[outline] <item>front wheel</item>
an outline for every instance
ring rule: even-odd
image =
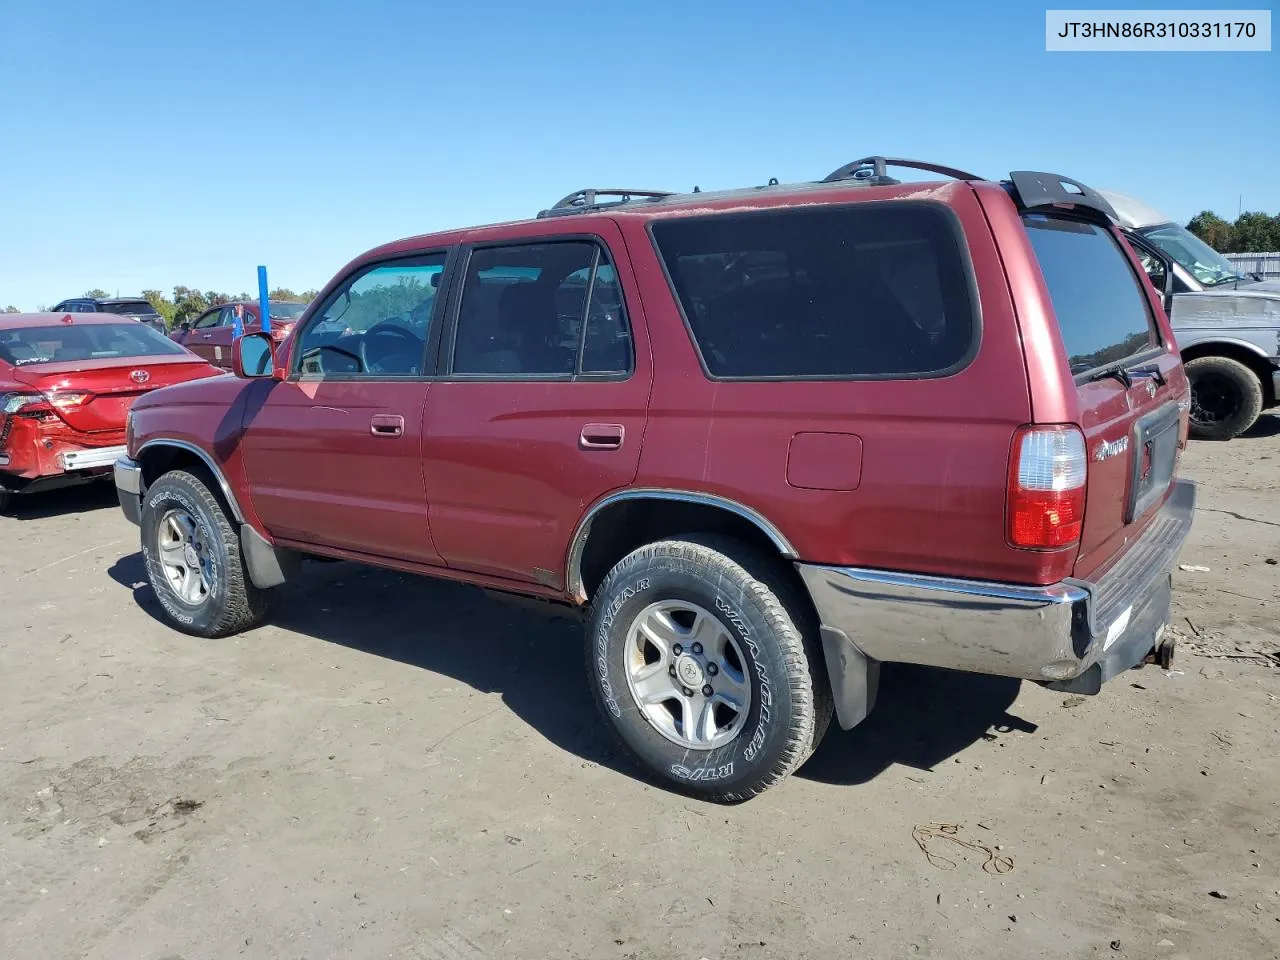
[[[252,584],[245,569],[239,536],[219,498],[198,475],[180,470],[165,474],[145,492],[140,521],[142,551],[150,584],[172,625],[189,634],[210,638],[226,636],[246,630],[260,622],[266,611],[266,595]]]
[[[12,503],[13,497],[13,492],[0,486],[0,514],[7,513]]]
[[[1218,356],[1207,356],[1191,360],[1184,366],[1191,388],[1191,404],[1189,434],[1192,438],[1204,440],[1230,440],[1251,427],[1260,415],[1263,404],[1262,384],[1256,374],[1247,366],[1231,358]]]
[[[801,597],[767,560],[733,541],[690,537],[642,546],[617,564],[593,597],[587,637],[588,666],[598,705],[624,748],[645,770],[669,787],[709,800],[728,803],[753,797],[791,774],[813,751],[828,727],[833,708],[822,659]]]

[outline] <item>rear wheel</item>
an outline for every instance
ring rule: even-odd
[[[0,487],[0,514],[7,513],[12,503],[13,495],[11,490]]]
[[[828,726],[834,709],[822,659],[803,600],[769,561],[733,540],[690,537],[658,542],[638,549],[619,562],[595,593],[588,627],[587,660],[597,703],[627,753],[663,784],[710,801],[729,802],[753,797],[792,773],[813,752]]]
[[[1249,367],[1231,358],[1218,356],[1205,356],[1190,361],[1184,366],[1191,386],[1190,437],[1203,440],[1229,440],[1250,428],[1260,415],[1263,404],[1262,385],[1257,376]]]
[[[240,538],[219,498],[198,475],[179,470],[165,474],[146,491],[141,514],[141,542],[149,582],[171,623],[184,632],[203,637],[220,637],[238,633],[259,623],[266,613],[266,595],[249,580],[242,556]]]

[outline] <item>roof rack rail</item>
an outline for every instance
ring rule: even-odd
[[[887,175],[887,167],[892,166],[931,172],[961,180],[982,180],[986,178],[953,168],[933,163],[902,158],[871,156],[843,165],[824,178],[822,182],[836,182],[850,179],[877,185],[895,185],[902,182]]]
[[[631,202],[637,199],[653,202],[674,194],[669,191],[658,191],[614,188],[588,188],[573,192],[560,200],[551,207],[538,213],[539,218],[560,215],[567,215],[610,207]],[[614,197],[618,199],[605,203],[599,202],[599,197]]]
[[[1044,207],[1068,205],[1092,210],[1102,214],[1111,220],[1119,220],[1118,215],[1110,203],[1098,192],[1071,178],[1051,173],[1032,171],[1012,171],[1009,176],[1015,198],[1021,208],[1026,210]]]

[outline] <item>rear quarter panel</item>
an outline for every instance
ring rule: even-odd
[[[1008,547],[1005,537],[1005,506],[1011,438],[1016,427],[1031,418],[1028,379],[1011,300],[996,244],[970,185],[956,183],[925,189],[907,186],[879,192],[879,196],[937,200],[957,213],[976,274],[981,317],[981,338],[975,358],[965,369],[945,378],[910,381],[712,381],[703,370],[647,232],[639,222],[627,223],[627,241],[641,286],[658,368],[638,485],[699,490],[728,497],[758,511],[777,525],[804,561],[989,579],[1052,582],[1067,573],[1074,554],[1031,554]],[[797,434],[810,432],[850,433],[861,440],[862,461],[856,489],[835,491],[804,489],[787,482],[788,451]]]

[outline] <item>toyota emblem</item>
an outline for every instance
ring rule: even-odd
[[[149,381],[150,377],[150,373],[146,370],[139,369],[131,372],[130,377],[133,381],[140,384]]]

